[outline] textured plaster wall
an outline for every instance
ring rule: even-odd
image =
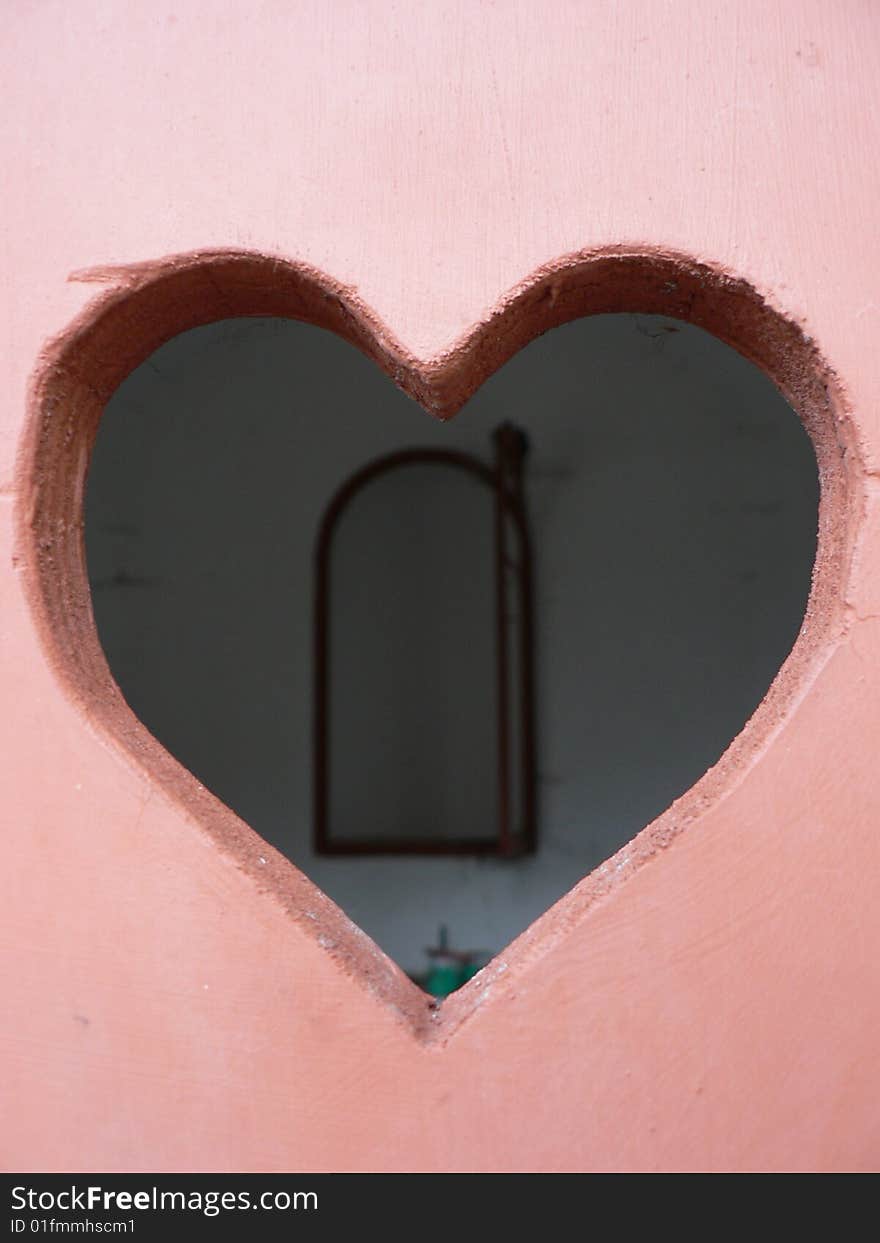
[[[12,4],[7,12],[1,141],[15,190],[4,199],[4,307],[0,436],[2,733],[4,1074],[2,1164],[15,1169],[869,1169],[880,1156],[876,1053],[878,1039],[880,635],[878,260],[878,13],[871,3],[484,4],[248,6],[195,0],[183,6]],[[126,368],[187,324],[274,305],[338,327],[433,408],[450,413],[469,385],[552,318],[609,305],[612,277],[623,296],[722,327],[780,373],[817,439],[824,486],[818,585],[804,631],[771,696],[716,770],[603,871],[586,881],[437,1016],[293,868],[264,848],[156,750],[119,704],[93,642],[79,542],[83,477],[93,419]],[[155,263],[205,248],[273,257],[199,267]],[[582,258],[606,247],[654,257],[648,266]],[[663,253],[710,265],[659,264]]]
[[[329,332],[284,320],[225,320],[174,339],[132,373],[106,406],[89,473],[86,535],[96,623],[110,666],[134,712],[198,778],[314,880],[408,972],[421,972],[442,921],[458,945],[496,952],[668,806],[715,762],[755,709],[799,634],[816,546],[817,473],[814,452],[801,423],[764,373],[699,328],[661,317],[618,315],[581,318],[542,336],[508,362],[450,423],[430,418],[356,350]],[[415,444],[459,448],[489,461],[492,429],[507,417],[531,437],[526,475],[535,560],[540,850],[527,859],[319,858],[311,851],[313,546],[324,505],[344,478],[375,456]],[[337,828],[364,835],[401,831],[491,832],[495,782],[491,495],[468,480],[424,469],[365,493],[341,528],[336,549],[332,793]]]

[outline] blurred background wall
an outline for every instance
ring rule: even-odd
[[[160,741],[251,826],[302,868],[405,968],[418,972],[442,922],[457,946],[496,952],[577,881],[628,841],[715,762],[754,710],[792,646],[803,617],[815,548],[818,489],[814,453],[799,421],[767,378],[733,351],[697,328],[650,316],[608,315],[571,323],[533,342],[488,382],[450,425],[437,424],[346,343],[312,326],[276,320],[231,320],[191,331],[166,344],[126,380],[109,403],[96,444],[87,494],[87,549],[97,627],[112,670],[130,705]],[[528,859],[317,858],[311,850],[312,553],[321,512],[341,480],[376,455],[410,445],[458,447],[490,461],[492,429],[508,419],[530,436],[526,481],[535,555],[539,849]],[[336,639],[347,702],[362,714],[376,687],[376,664],[355,646],[362,616],[375,619],[375,584],[387,586],[407,546],[448,575],[457,550],[475,568],[482,555],[470,503],[435,479],[429,487],[375,494],[340,557],[350,572]],[[442,697],[434,702],[407,768],[407,816],[432,812],[444,782],[457,780],[454,810],[469,805],[476,822],[493,807],[485,718]],[[442,609],[425,608],[416,649],[401,626],[394,643],[402,664],[418,671],[423,651],[449,651],[468,691],[488,684],[484,640],[466,646]],[[361,773],[348,746],[347,809],[375,828],[389,812],[394,765],[377,765],[366,746]],[[457,585],[459,612],[486,615],[486,580],[473,569]],[[453,752],[446,778],[437,777],[444,739]],[[404,600],[424,599],[425,577]]]

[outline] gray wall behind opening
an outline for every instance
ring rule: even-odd
[[[97,440],[87,493],[87,552],[97,626],[112,670],[130,705],[161,742],[255,829],[299,865],[407,970],[418,971],[442,921],[458,946],[495,952],[679,796],[719,757],[756,708],[798,634],[807,600],[816,541],[818,482],[812,446],[796,417],[765,375],[700,329],[656,317],[610,314],[572,323],[533,342],[489,381],[450,425],[434,422],[351,347],[320,329],[278,320],[229,320],[183,334],[159,350],[124,382],[108,405]],[[311,630],[313,541],[323,507],[342,479],[375,455],[412,445],[460,447],[488,460],[491,430],[504,419],[526,428],[531,441],[526,477],[536,561],[540,849],[535,857],[513,863],[470,859],[316,858],[311,851]]]

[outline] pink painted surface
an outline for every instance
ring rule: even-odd
[[[0,614],[4,711],[0,723],[2,823],[3,1166],[10,1169],[867,1169],[880,1167],[880,902],[880,487],[880,314],[876,206],[880,198],[880,12],[870,3],[605,3],[263,4],[189,0],[184,5],[10,4],[4,51],[3,157],[15,190],[4,199]],[[317,269],[342,286],[329,301],[364,317],[364,346],[439,405],[440,361],[538,268],[605,248],[683,254],[743,280],[804,332],[840,381],[816,438],[836,458],[825,476],[828,564],[804,640],[768,703],[717,771],[618,860],[563,901],[435,1021],[407,983],[295,872],[152,750],[87,658],[76,671],[75,637],[89,647],[89,617],[61,618],[65,599],[76,603],[76,565],[41,483],[41,427],[65,429],[65,393],[102,393],[95,352],[78,377],[76,317],[89,326],[93,303],[154,279],[156,262],[195,251],[267,254]],[[60,460],[74,518],[86,451]],[[222,283],[208,298],[235,311],[237,300]],[[75,584],[51,608],[53,574]]]

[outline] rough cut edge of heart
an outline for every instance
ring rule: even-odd
[[[596,900],[625,884],[634,871],[663,852],[735,786],[780,730],[847,629],[846,584],[862,503],[865,472],[855,429],[841,385],[809,335],[749,283],[705,262],[655,248],[630,246],[571,254],[539,269],[506,295],[483,321],[441,353],[431,358],[415,358],[352,292],[319,271],[278,256],[235,251],[193,252],[142,264],[80,272],[74,278],[98,283],[103,289],[74,323],[47,345],[36,364],[17,467],[16,552],[44,651],[65,692],[111,743],[225,852],[356,980],[399,1017],[421,1043],[442,1045],[484,1003],[503,972],[508,980],[563,940]],[[687,793],[539,918],[467,985],[438,1007],[316,886],[207,790],[157,742],[132,712],[110,675],[93,620],[83,545],[82,501],[89,458],[103,409],[119,383],[165,341],[193,327],[236,315],[278,316],[301,320],[333,331],[361,350],[431,414],[449,420],[492,373],[537,335],[575,318],[613,311],[656,313],[689,321],[715,334],[766,372],[800,416],[815,446],[821,485],[818,543],[811,595],[800,635],[760,706],[720,759]]]

